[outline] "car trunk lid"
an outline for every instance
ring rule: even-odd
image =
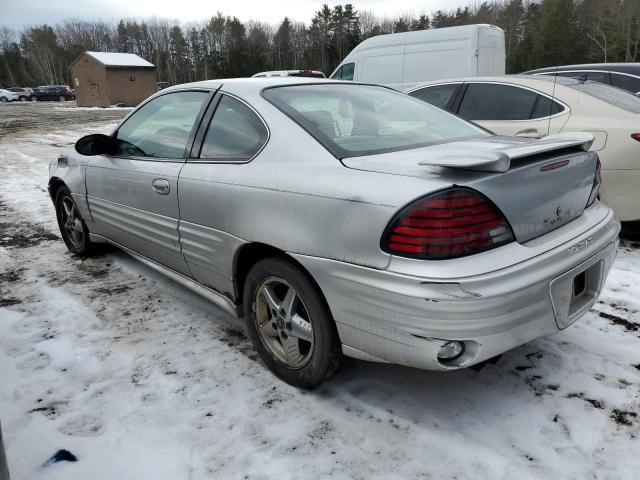
[[[557,134],[538,140],[496,136],[481,140],[467,140],[398,152],[348,158],[341,160],[346,167],[368,171],[422,178],[427,182],[425,193],[452,186],[466,186],[481,192],[497,205],[508,221],[518,242],[526,242],[568,223],[581,215],[585,208],[593,186],[597,160],[597,154],[588,151],[593,138],[590,134]]]

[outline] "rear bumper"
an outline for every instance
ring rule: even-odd
[[[362,359],[387,362],[434,370],[454,369],[473,365],[537,338],[552,334],[571,324],[591,308],[598,296],[615,257],[620,226],[608,208],[603,218],[601,205],[589,228],[584,228],[584,222],[562,227],[555,237],[564,240],[539,254],[541,239],[536,239],[536,246],[517,245],[537,252],[534,256],[497,270],[453,278],[434,278],[430,262],[422,262],[423,275],[416,275],[416,265],[412,264],[412,274],[367,268],[336,261],[298,255],[294,255],[311,273],[324,293],[337,325],[345,354]],[[453,362],[442,363],[437,360],[438,349],[449,340],[465,341],[465,353]],[[584,272],[585,288],[580,296],[573,298],[574,278]],[[468,263],[474,256],[461,260]],[[483,261],[479,253],[476,263]]]

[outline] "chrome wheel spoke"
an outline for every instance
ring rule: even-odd
[[[260,291],[262,295],[266,302],[268,308],[272,313],[275,316],[280,309],[280,302],[277,297],[273,288],[268,286],[264,286]]]
[[[282,339],[282,344],[285,355],[290,366],[294,366],[298,363],[303,359],[303,355],[300,350],[299,342],[297,338],[291,336],[287,336],[286,339]]]
[[[294,307],[295,309],[295,304],[297,297],[296,293],[293,287],[289,287],[285,296],[281,304],[281,312],[283,317],[287,320],[291,319],[295,312]]]
[[[266,337],[278,338],[278,334],[277,325],[275,320],[271,319],[260,326],[260,333]]]
[[[306,320],[299,315],[295,313],[291,318],[289,322],[290,328],[289,335],[298,339],[311,343],[313,340],[313,333],[311,323]]]

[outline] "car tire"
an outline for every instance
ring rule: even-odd
[[[35,96],[32,96],[31,99],[32,102],[37,102],[38,100],[39,99]]]
[[[25,96],[20,96],[19,99],[20,102],[25,102],[27,101],[27,97]]]
[[[7,103],[8,101],[8,99],[7,98],[3,96],[4,97],[0,97],[0,102],[3,103]]]
[[[343,357],[337,329],[328,306],[320,290],[306,272],[292,262],[281,258],[274,257],[261,260],[252,267],[247,276],[244,287],[243,304],[249,336],[262,360],[275,375],[290,385],[303,388],[313,388],[333,376],[343,363]],[[289,298],[289,289],[293,289],[293,295]],[[287,305],[288,298],[293,300]]]
[[[59,95],[59,101],[62,102],[66,101],[66,97],[61,95],[60,97]]]
[[[75,254],[85,256],[94,253],[96,246],[89,238],[89,232],[84,222],[69,190],[65,185],[58,189],[55,199],[55,206],[58,225],[63,239],[69,251]]]

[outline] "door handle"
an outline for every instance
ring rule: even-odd
[[[168,181],[169,180],[158,178],[157,178],[152,181],[152,187],[154,191],[155,192],[162,195],[168,195],[170,191],[170,185]]]
[[[537,129],[533,128],[529,128],[527,129],[521,130],[516,133],[516,136],[528,138],[540,138],[541,136]]]

